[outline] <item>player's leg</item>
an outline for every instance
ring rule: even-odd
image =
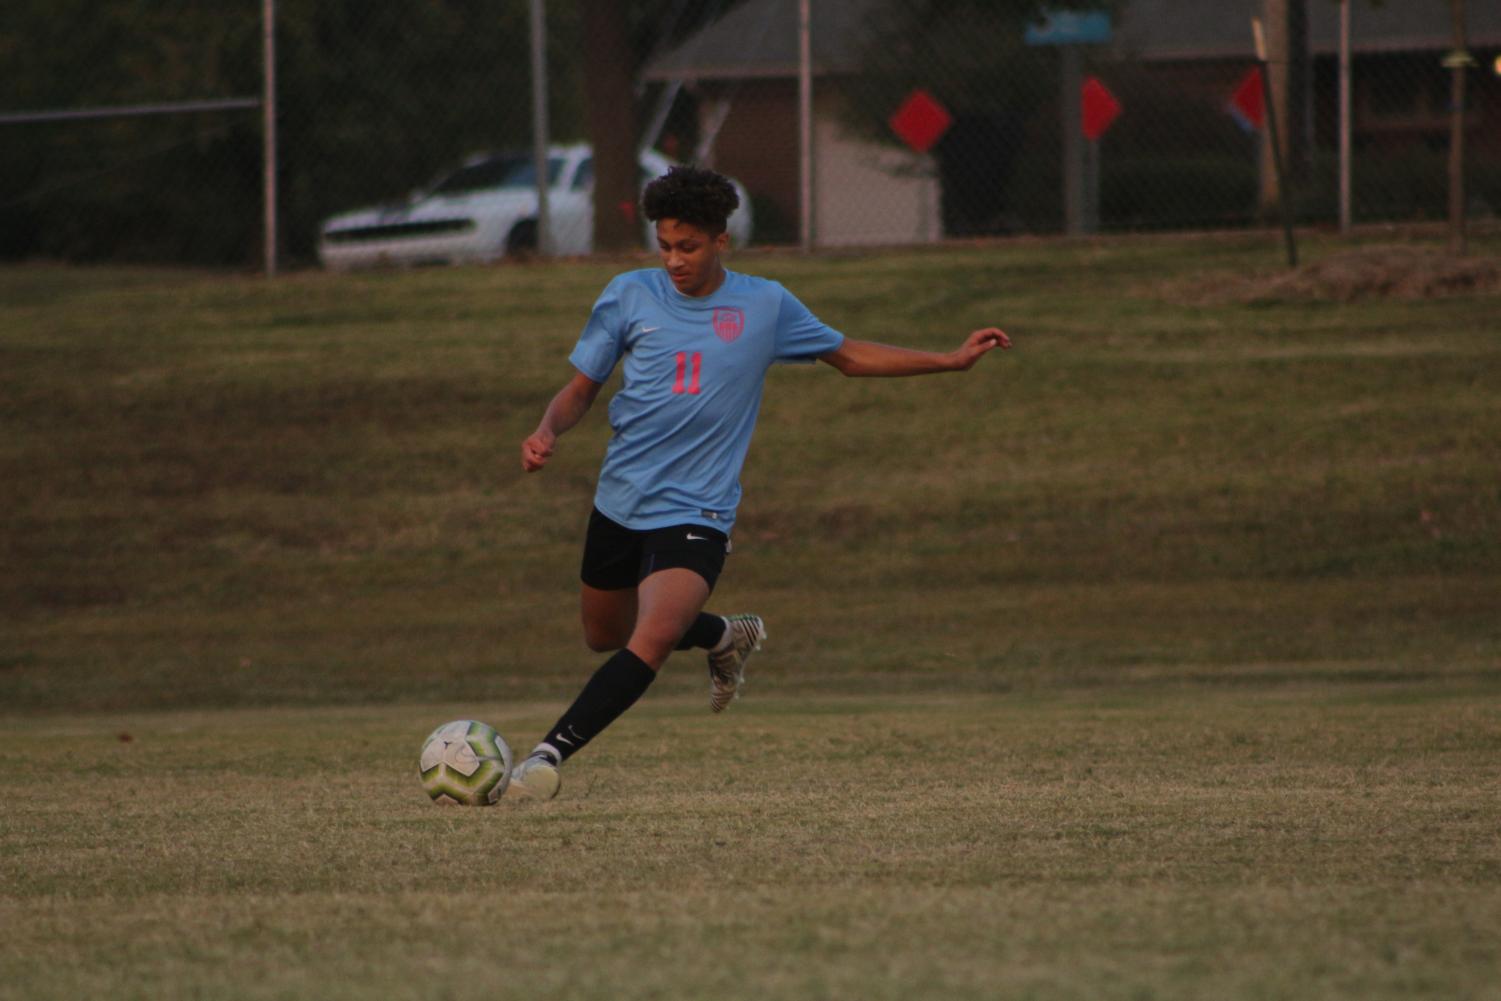
[[[621,649],[629,642],[636,622],[638,610],[638,595],[635,587],[606,590],[584,584],[581,588],[581,618],[586,645],[595,652],[607,652]],[[674,649],[681,650],[699,648],[718,653],[733,647],[735,637],[729,621],[745,616],[724,617],[701,610],[685,631]]]
[[[631,586],[605,589],[585,583],[581,585],[581,620],[586,643],[593,652],[607,652],[622,649],[629,641],[636,622],[638,607],[638,596],[634,581]]]
[[[676,650],[699,648],[707,650],[710,682],[710,709],[716,713],[722,712],[738,695],[744,683],[745,664],[751,654],[760,649],[767,633],[762,617],[750,614],[722,616],[701,610],[688,626],[675,646]],[[625,621],[627,615],[635,617],[638,605],[638,591],[600,591],[584,587],[584,620],[585,634],[591,649],[600,652],[621,649],[630,639],[633,627]]]
[[[737,696],[743,684],[745,663],[751,652],[759,648],[766,635],[765,625],[757,615],[720,616],[701,611],[684,631],[675,649],[703,648],[708,651],[711,710],[719,713]],[[711,592],[730,550],[729,538],[724,532],[691,523],[651,532],[643,542],[643,573],[657,567],[684,567],[698,572],[708,582]]]
[[[677,646],[687,630],[695,624],[710,593],[710,584],[697,570],[681,567],[672,567],[651,573],[637,587],[638,613],[636,622],[626,649],[654,671],[658,670]]]
[[[649,533],[631,532],[595,511],[591,517],[581,576],[581,622],[587,646],[598,653],[623,649],[636,627],[638,615],[637,576],[657,567],[685,565],[715,579],[722,568],[729,541],[723,533],[686,526]],[[674,649],[722,649],[732,642],[726,618],[701,611],[685,630]]]
[[[575,701],[526,760],[519,764],[512,780],[519,794],[549,799],[559,788],[558,766],[587,743],[640,698],[672,651],[688,645],[710,647],[711,704],[717,712],[736,695],[743,677],[744,660],[766,634],[759,617],[735,616],[725,619],[703,613],[703,607],[723,567],[729,541],[723,533],[689,526],[632,534],[595,512],[584,556],[582,605],[586,639],[609,650],[619,642],[621,622],[634,600],[635,618],[625,645],[598,669]],[[633,590],[622,586],[622,555],[634,546],[640,555],[636,571],[640,581]]]
[[[581,568],[581,622],[587,646],[598,652],[622,650],[629,639],[636,619],[638,582],[644,533],[632,531],[593,509],[588,523]],[[556,767],[566,755],[569,740],[580,741],[578,734],[568,729],[571,714],[596,702],[602,694],[608,695],[609,681],[615,674],[604,669],[617,661],[613,656],[591,679],[580,696],[533,752],[514,767],[508,793],[547,800],[556,795],[561,781]],[[573,736],[554,739],[559,732]]]
[[[580,600],[581,622],[586,643],[591,650],[602,652],[622,649],[628,641],[636,620],[637,610],[636,587],[639,581],[645,533],[630,530],[593,509],[588,523],[580,573],[581,585]]]
[[[626,646],[613,654],[591,677],[571,706],[564,712],[529,756],[518,765],[512,777],[517,792],[532,798],[548,799],[555,795],[560,785],[559,766],[593,739],[638,700],[655,679],[656,674],[700,612],[710,592],[709,584],[697,571],[670,567],[647,576],[636,589],[638,608],[637,621]]]
[[[577,752],[642,696],[686,629],[698,615],[709,594],[709,584],[696,571],[674,567],[649,575],[636,589],[638,613],[629,641],[597,670],[573,704],[550,730],[536,750],[550,754],[558,764]]]

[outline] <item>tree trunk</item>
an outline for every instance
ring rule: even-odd
[[[633,75],[634,53],[629,36],[624,5],[617,0],[584,0],[582,7],[584,79],[588,129],[594,152],[594,250],[616,251],[638,247],[642,241],[638,206],[638,167],[636,157],[637,130]]]

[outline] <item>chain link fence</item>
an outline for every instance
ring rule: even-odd
[[[259,0],[8,0],[0,11],[0,48],[6,67],[0,86],[0,257],[172,262],[255,266],[263,257],[263,1]],[[527,3],[489,0],[441,0],[395,3],[388,0],[282,0],[274,6],[279,252],[292,265],[315,262],[321,219],[357,205],[390,206],[480,151],[530,143]],[[554,111],[564,122],[578,118],[577,89],[568,87],[573,18],[556,14]],[[244,105],[229,111],[211,107],[228,97]]]
[[[181,12],[181,17],[144,5],[8,0],[0,12],[0,199],[0,256],[140,260],[169,259],[220,263],[241,258],[234,243],[254,235],[260,216],[256,175],[260,136],[254,110],[260,86],[258,23],[253,15],[215,17],[208,9]],[[169,110],[174,104],[239,97],[241,106],[220,110]]]
[[[1272,0],[1120,0],[1098,12],[1038,21],[1039,4],[1017,0],[650,0],[647,0],[617,0],[617,48],[626,53],[632,82],[618,93],[618,113],[644,145],[674,159],[707,163],[739,180],[749,198],[752,244],[900,245],[984,236],[1250,227],[1276,218],[1249,21],[1277,7]],[[263,256],[262,0],[9,0],[0,16],[0,178],[0,257],[255,265]],[[526,0],[278,0],[275,10],[279,257],[292,266],[313,264],[333,250],[375,248],[358,262],[498,257],[536,247],[535,199],[511,197],[532,187],[531,6]],[[1452,34],[1448,2],[1375,3],[1350,0],[1350,215],[1355,223],[1440,220],[1447,210]],[[1294,209],[1302,223],[1333,224],[1340,219],[1340,23],[1336,0],[1303,0],[1302,43],[1275,66]],[[583,237],[558,236],[562,252],[587,252],[593,175],[588,139],[589,19],[599,16],[602,0],[547,0],[546,13],[547,120],[554,143],[548,205]],[[1493,218],[1501,203],[1501,8],[1471,2],[1468,14],[1467,184],[1469,218]],[[455,239],[484,253],[450,254]],[[809,14],[806,63],[800,27]],[[661,162],[643,157],[643,176]]]
[[[957,0],[813,0],[813,229],[818,245],[897,243],[1007,234],[1239,227],[1273,221],[1278,206],[1251,22],[1269,6],[1258,0],[1131,0],[1097,16],[1060,17],[1039,27],[1035,5]],[[1449,4],[1435,1],[1379,5],[1353,0],[1350,11],[1350,215],[1355,223],[1439,220],[1446,214],[1451,72],[1442,64],[1453,48]],[[796,0],[751,0],[646,69],[647,79],[680,80],[714,130],[713,163],[746,179],[757,200],[758,233],[767,241],[793,241],[803,197],[796,186]],[[1340,219],[1340,17],[1333,0],[1308,0],[1299,68],[1280,107],[1290,189],[1299,221],[1332,225]],[[1469,38],[1474,59],[1466,120],[1470,217],[1491,219],[1501,207],[1500,9],[1471,4]],[[1270,76],[1281,88],[1290,84],[1275,66]]]

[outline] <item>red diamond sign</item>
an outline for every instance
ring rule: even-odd
[[[1086,139],[1092,141],[1098,140],[1110,127],[1123,110],[1120,103],[1098,78],[1091,76],[1084,81],[1081,93],[1082,130]]]
[[[1227,109],[1244,131],[1250,132],[1260,129],[1265,122],[1265,111],[1264,94],[1260,67],[1253,67],[1242,79],[1233,93]]]
[[[946,108],[924,89],[918,88],[911,93],[891,116],[889,124],[894,133],[913,150],[924,154],[939,141],[952,124],[952,117]]]

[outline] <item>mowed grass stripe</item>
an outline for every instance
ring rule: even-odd
[[[765,668],[829,692],[873,664],[887,685],[914,664],[918,675],[974,688],[1075,682],[1080,671],[1298,662],[1380,671],[1389,655],[1430,669],[1501,658],[1501,624],[1475,609],[1496,603],[1501,582],[1501,414],[1490,391],[1501,379],[1494,296],[1348,304],[1182,305],[1170,288],[1280,267],[1272,242],[1253,237],[1016,244],[821,258],[749,254],[737,266],[784,281],[828,321],[858,336],[931,348],[951,348],[968,328],[1000,322],[1018,345],[965,377],[846,381],[821,366],[773,371],[748,467],[736,549],[715,602],[776,616]],[[0,703],[35,710],[566,696],[594,661],[579,641],[574,604],[579,541],[608,427],[601,411],[571,433],[545,475],[522,476],[515,450],[569,370],[565,357],[598,290],[615,271],[652,262],[630,260],[259,279],[185,272],[31,267],[0,270],[0,541]],[[1311,235],[1306,252],[1315,261],[1346,245]],[[1496,253],[1496,236],[1478,233],[1476,253]]]
[[[416,893],[153,901],[86,920],[52,904],[21,913],[0,903],[0,916],[25,929],[18,944],[45,952],[65,945],[86,959],[58,967],[26,997],[60,999],[118,983],[121,968],[140,979],[111,989],[119,997],[495,998],[562,990],[578,998],[721,997],[998,998],[1269,997],[1488,997],[1489,986],[1477,967],[1495,955],[1481,936],[1501,918],[1495,897],[1471,888],[1414,886],[1396,902],[1368,893],[1297,887],[1222,892],[1156,885],[1112,888],[1020,887],[1006,891],[922,890],[892,894],[858,888],[812,886],[784,895],[750,892],[601,894],[589,901],[528,889],[507,896]],[[524,952],[506,947],[523,929],[538,940]],[[106,952],[98,943],[124,941],[130,945]],[[0,972],[31,971],[6,964]]]
[[[426,801],[413,767],[422,736],[460,706],[199,712],[7,720],[1,749],[7,810],[0,818],[0,983],[20,998],[106,993],[127,997],[495,997],[559,990],[578,997],[1105,997],[1485,997],[1493,988],[1501,904],[1501,807],[1490,793],[1501,780],[1501,707],[1492,678],[1381,682],[1364,678],[1241,689],[1172,682],[999,696],[744,700],[715,718],[696,700],[650,696],[568,767],[563,796],[551,803],[445,810]],[[556,706],[465,704],[462,709],[523,743],[548,722]],[[74,766],[57,774],[60,748]]]

